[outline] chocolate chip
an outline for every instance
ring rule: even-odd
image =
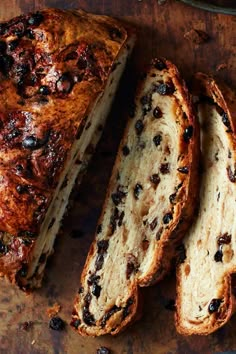
[[[101,347],[97,349],[97,354],[111,354],[111,351],[106,347]]]
[[[163,174],[167,174],[170,173],[170,167],[169,163],[163,163],[165,164],[161,164],[160,168],[160,172]]]
[[[231,235],[227,233],[223,233],[225,234],[219,236],[217,242],[218,245],[226,244],[230,244],[231,242]]]
[[[142,185],[138,183],[137,183],[135,187],[134,188],[134,195],[135,199],[138,199],[139,197],[139,195],[143,189]]]
[[[124,156],[128,156],[130,152],[130,150],[128,146],[126,144],[124,147],[123,145],[122,151]]]
[[[172,95],[174,93],[175,89],[174,85],[171,83],[164,83],[162,84],[161,84],[155,87],[155,91],[159,93],[161,95]]]
[[[193,126],[188,126],[185,130],[183,136],[184,141],[185,141],[187,144],[192,137],[193,135]]]
[[[180,173],[187,174],[188,174],[189,170],[187,166],[183,167],[181,167],[177,169]]]
[[[163,60],[159,59],[155,59],[153,62],[154,67],[158,70],[161,71],[167,68],[166,65]]]
[[[215,253],[214,258],[215,262],[222,262],[223,254],[221,246],[220,246],[219,250]]]
[[[158,185],[160,182],[160,178],[158,174],[154,174],[150,177],[150,181],[156,186],[158,186]]]
[[[142,132],[144,128],[144,124],[143,124],[142,120],[137,120],[137,122],[135,124],[135,128],[137,135],[140,135]]]
[[[163,114],[162,113],[161,109],[160,109],[157,105],[153,111],[153,116],[157,119],[161,118]]]
[[[208,307],[208,312],[211,314],[218,311],[219,308],[223,300],[221,299],[212,299]]]
[[[36,12],[36,13],[31,15],[28,20],[28,23],[29,25],[38,26],[40,25],[44,18],[42,14],[40,12]]]
[[[60,317],[56,316],[50,319],[49,326],[51,329],[59,331],[63,330],[65,327],[65,323]]]
[[[158,218],[156,218],[158,217],[154,218],[152,222],[150,224],[150,229],[153,231],[156,227],[158,223]]]
[[[170,213],[166,213],[163,218],[163,222],[164,224],[168,224],[173,218],[173,217],[172,213],[168,212]]]
[[[154,135],[153,141],[155,145],[155,146],[159,146],[162,140],[162,136],[159,134],[155,136]]]
[[[73,87],[74,83],[72,76],[68,73],[64,73],[59,79],[56,83],[56,85],[58,92],[63,93],[61,94],[66,94],[70,93]]]

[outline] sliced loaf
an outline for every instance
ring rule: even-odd
[[[184,232],[193,213],[197,191],[198,129],[193,115],[191,101],[184,83],[180,78],[179,73],[174,65],[165,59],[156,59],[152,64],[138,91],[126,130],[118,151],[102,213],[98,225],[95,239],[90,249],[81,279],[81,287],[75,302],[72,324],[82,335],[101,335],[107,333],[116,334],[139,315],[139,305],[138,286],[147,286],[161,279],[170,267],[170,262],[175,245]]]
[[[198,105],[198,114],[200,119],[201,129],[202,166],[201,171],[200,204],[198,217],[186,235],[184,242],[186,257],[179,266],[177,272],[177,306],[176,322],[178,331],[183,334],[208,334],[216,330],[225,324],[234,311],[235,298],[232,292],[234,286],[231,277],[236,270],[236,216],[236,207],[235,203],[236,189],[236,143],[235,139],[236,119],[236,99],[232,92],[225,89],[221,90],[214,80],[203,74],[197,74],[197,87],[200,98]]]

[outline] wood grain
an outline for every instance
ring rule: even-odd
[[[157,0],[91,0],[87,1],[65,0],[0,0],[0,19],[4,20],[24,12],[31,11],[45,7],[76,8],[80,7],[89,11],[107,14],[123,18],[137,27],[138,41],[132,61],[127,70],[116,99],[102,140],[90,165],[87,176],[79,189],[75,189],[73,194],[75,201],[73,207],[65,218],[63,228],[57,239],[55,253],[48,266],[43,288],[28,296],[1,280],[0,299],[0,354],[6,354],[45,354],[95,354],[98,347],[104,345],[112,349],[114,354],[185,354],[205,354],[233,350],[236,346],[236,338],[235,334],[236,320],[235,316],[224,328],[207,337],[182,337],[176,333],[173,318],[173,313],[164,307],[174,295],[175,285],[175,275],[171,275],[160,284],[151,288],[143,289],[144,303],[144,312],[143,319],[116,337],[90,338],[81,338],[67,324],[66,331],[56,332],[49,329],[46,309],[56,301],[63,307],[59,315],[69,324],[74,296],[79,286],[79,278],[88,248],[92,239],[118,143],[125,123],[123,117],[128,94],[132,90],[134,79],[143,69],[152,57],[161,55],[171,59],[179,68],[188,82],[196,71],[211,73],[228,84],[234,89],[236,88],[236,17],[219,15],[197,10],[175,1],[167,0],[164,5],[159,5]],[[209,42],[198,45],[184,38],[184,34],[193,28],[206,31],[210,38]],[[19,328],[19,324],[25,321],[34,321],[32,326],[27,332]],[[81,231],[78,238],[70,237],[73,229]],[[217,71],[219,64],[225,64],[221,70]]]

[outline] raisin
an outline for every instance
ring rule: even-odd
[[[107,320],[115,313],[121,310],[121,308],[116,306],[115,304],[103,317],[101,321],[101,326],[102,328],[105,327]]]
[[[115,27],[114,27],[110,29],[109,32],[110,38],[114,40],[118,38],[119,39],[123,38],[122,37],[122,32],[118,29]]]
[[[224,234],[220,236],[219,237],[217,241],[218,245],[227,244],[231,243],[231,235],[227,233]]]
[[[15,27],[12,31],[12,33],[18,37],[18,38],[23,37],[23,36],[25,32],[24,24],[23,23],[19,23],[17,27]]]
[[[24,168],[23,167],[22,165],[18,164],[16,166],[16,171],[18,172],[22,172]]]
[[[150,224],[150,229],[153,231],[156,227],[158,223],[158,221],[157,217],[155,218],[154,218],[152,222]]]
[[[135,270],[135,266],[134,263],[130,262],[127,263],[126,275],[126,279],[129,279],[131,275]]]
[[[153,116],[158,119],[159,118],[163,117],[162,116],[162,111],[161,110],[157,105],[153,111]]]
[[[146,95],[141,97],[140,101],[143,107],[142,106],[143,113],[145,116],[147,112],[151,111],[152,107],[152,100],[151,95]]]
[[[183,136],[184,141],[185,141],[187,144],[192,137],[193,135],[193,126],[188,126],[185,130]]]
[[[0,239],[0,254],[6,254],[8,252],[8,248],[7,245],[5,245]]]
[[[153,141],[155,145],[155,146],[159,146],[162,140],[162,136],[159,134],[155,136],[154,135]]]
[[[17,185],[16,188],[17,192],[20,194],[26,193],[28,190],[28,186],[26,185]]]
[[[134,118],[136,109],[136,107],[135,103],[134,103],[130,104],[130,105],[128,113],[129,117]]]
[[[39,94],[45,95],[49,95],[51,92],[49,87],[45,85],[42,85],[39,89]]]
[[[150,181],[156,186],[158,186],[158,185],[160,182],[160,178],[158,174],[154,174],[150,177]]]
[[[1,54],[5,53],[5,52],[7,48],[6,42],[0,40],[0,52]]]
[[[187,166],[183,167],[181,167],[177,169],[180,173],[187,174],[188,174],[189,170]]]
[[[229,180],[233,183],[235,183],[236,181],[236,170],[233,174],[233,172],[230,166],[228,166],[227,169],[227,173]]]
[[[97,353],[95,354],[111,354],[111,351],[106,347],[101,347],[97,349]]]
[[[174,193],[169,196],[169,200],[171,204],[174,204],[175,202],[176,196],[176,192]]]
[[[130,150],[128,146],[126,144],[124,147],[123,145],[122,151],[124,156],[128,156],[130,152]]]
[[[173,217],[172,213],[168,212],[170,213],[166,213],[163,218],[163,222],[164,224],[168,224],[173,218]]]
[[[221,245],[219,249],[215,254],[214,257],[215,262],[222,262],[223,254],[221,247]]]
[[[30,39],[35,39],[35,35],[33,30],[31,29],[27,29],[25,32],[25,36]]]
[[[167,68],[166,65],[163,60],[159,59],[155,59],[153,62],[154,67],[158,70],[161,71]]]
[[[11,133],[8,134],[6,138],[8,141],[12,141],[10,140],[17,138],[21,133],[19,129],[16,128],[12,130]]]
[[[127,194],[121,191],[122,190],[117,189],[117,192],[112,194],[111,197],[113,202],[117,207],[122,201],[122,200],[126,195]]]
[[[218,311],[219,308],[222,302],[222,299],[212,299],[208,307],[208,312],[211,314]]]
[[[96,271],[100,270],[102,267],[104,262],[104,258],[103,254],[98,254],[95,262],[95,267]]]
[[[72,320],[70,324],[72,324],[70,325],[76,329],[78,329],[79,325],[80,327],[81,321],[79,319],[76,319]]]
[[[223,112],[222,117],[222,121],[223,123],[227,128],[231,130],[231,128],[228,116],[226,112]]]
[[[123,319],[127,317],[130,313],[130,307],[134,302],[135,301],[131,298],[129,298],[126,305],[123,310]]]
[[[4,75],[8,75],[9,71],[11,68],[14,62],[14,58],[13,60],[12,56],[6,55],[1,55],[0,58],[0,70]]]
[[[157,241],[160,240],[162,232],[163,232],[163,227],[161,227],[156,234],[156,239]]]
[[[97,234],[101,233],[102,231],[102,224],[99,224],[97,227]],[[101,241],[100,240],[100,242],[101,242]]]
[[[160,168],[160,172],[163,174],[167,174],[170,173],[170,168],[169,163],[164,163],[166,164],[161,164]]]
[[[166,83],[160,84],[160,85],[155,87],[155,91],[159,93],[161,95],[170,95],[174,93],[175,89],[174,85],[170,82],[171,83]]]
[[[25,331],[27,331],[31,328],[29,327],[32,327],[33,323],[32,321],[26,321],[24,322],[19,324],[19,329],[21,329]]]
[[[134,196],[136,200],[137,198],[138,200],[139,196],[140,193],[143,189],[142,185],[137,183],[135,187],[134,188]]]
[[[26,149],[34,150],[39,149],[45,145],[48,141],[49,136],[47,133],[44,138],[40,139],[34,136],[26,136],[22,142],[22,146]]]
[[[92,293],[97,299],[100,295],[101,291],[101,286],[100,286],[96,283],[94,283],[92,287]]]
[[[74,83],[73,79],[69,73],[64,73],[58,80],[56,83],[56,85],[58,92],[63,93],[61,94],[66,94],[70,93],[73,87]]]
[[[60,317],[56,316],[51,318],[49,324],[49,328],[51,328],[51,329],[59,331],[64,329],[65,327],[65,323]]]
[[[39,26],[42,22],[44,18],[42,14],[40,12],[36,12],[36,13],[31,15],[28,20],[28,24],[31,25],[35,26]]]
[[[27,74],[29,72],[30,68],[28,64],[21,64],[17,65],[15,69],[16,73],[17,74],[23,76]]]
[[[142,132],[144,128],[144,124],[143,124],[142,120],[137,120],[137,122],[135,124],[135,128],[137,135],[140,135]]]
[[[176,263],[178,264],[183,263],[184,263],[184,262],[186,258],[186,252],[184,244],[179,245],[176,249],[177,253]]]
[[[88,325],[88,326],[92,326],[95,325],[95,321],[94,317],[90,312],[87,307],[84,307],[83,310],[83,319],[84,323]]]
[[[23,278],[27,276],[28,268],[27,264],[23,264],[21,268],[18,272],[17,274],[18,276]]]

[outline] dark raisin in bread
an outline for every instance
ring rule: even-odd
[[[198,74],[196,82],[200,99],[197,105],[201,128],[201,148],[202,152],[201,171],[200,204],[198,215],[184,239],[185,256],[182,260],[177,271],[177,282],[176,323],[178,331],[183,334],[208,334],[216,330],[225,324],[233,313],[235,298],[232,292],[235,285],[231,277],[236,271],[235,217],[236,211],[235,205],[236,183],[236,96],[226,88],[221,89],[213,79],[203,74]]]
[[[152,64],[138,92],[128,125],[121,143],[113,170],[102,214],[98,224],[96,237],[92,245],[82,274],[80,291],[75,303],[72,324],[83,335],[101,335],[107,333],[116,334],[121,330],[139,314],[138,308],[139,304],[138,286],[147,286],[161,279],[169,269],[173,251],[177,242],[182,236],[193,214],[197,190],[197,165],[199,148],[198,139],[198,128],[194,119],[190,97],[184,84],[175,66],[165,59],[156,59]]]
[[[52,252],[54,240],[67,204],[69,195],[77,175],[81,175],[87,164],[89,153],[93,150],[100,135],[120,77],[125,65],[127,56],[134,44],[134,36],[114,19],[104,16],[98,16],[80,11],[65,11],[52,9],[20,16],[0,24],[0,175],[1,182],[0,193],[0,267],[2,276],[6,276],[13,282],[17,282],[22,288],[39,286],[47,258]]]

